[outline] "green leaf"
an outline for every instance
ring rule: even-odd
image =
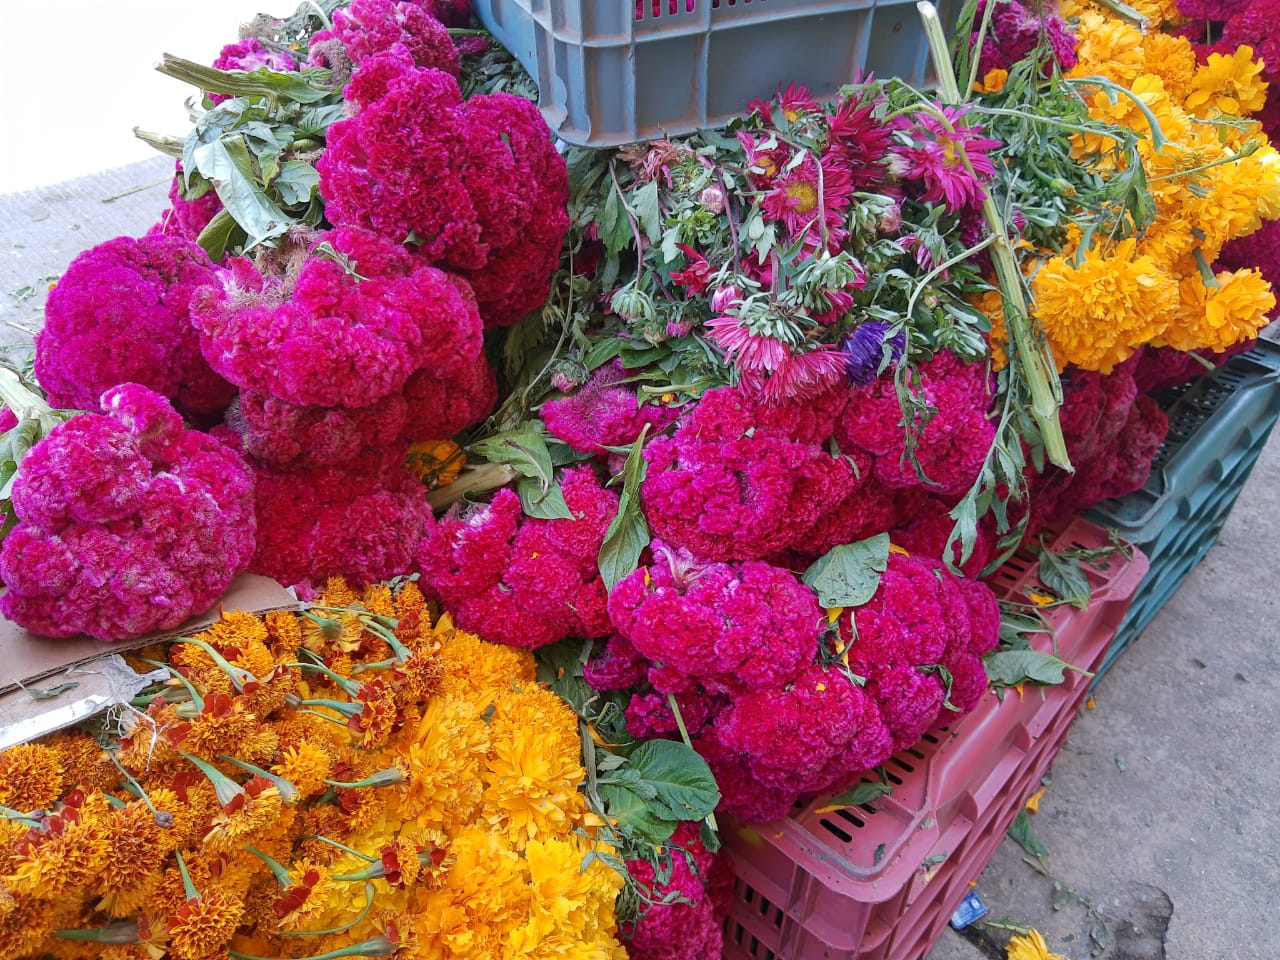
[[[664,842],[671,837],[678,825],[676,821],[658,816],[647,802],[625,784],[603,781],[599,786],[599,793],[606,806],[606,812],[622,832],[629,830],[639,838],[654,843]]]
[[[1049,852],[1036,835],[1032,826],[1029,812],[1024,808],[1018,814],[1008,830],[1008,836],[1028,853],[1043,861],[1047,861]]]
[[[632,241],[632,232],[623,201],[617,189],[610,189],[602,207],[600,217],[600,237],[610,257],[615,257]]]
[[[984,656],[984,661],[989,681],[994,686],[1014,686],[1027,682],[1044,685],[1055,685],[1063,682],[1064,672],[1068,669],[1088,674],[1052,655],[1031,649],[997,651]]]
[[[308,202],[317,190],[319,182],[319,174],[311,164],[300,160],[288,160],[284,164],[274,184],[284,205],[291,206]]]
[[[236,97],[266,97],[274,99],[284,98],[303,104],[315,103],[331,96],[334,92],[326,86],[311,84],[301,72],[278,72],[262,67],[250,73],[236,70],[221,70],[165,54],[156,69],[160,72],[199,87],[204,91],[227,94]]]
[[[539,422],[529,422],[516,429],[496,434],[472,444],[470,449],[490,462],[507,464],[523,476],[536,480],[544,493],[550,490],[554,482],[552,460]]]
[[[611,592],[618,582],[637,568],[641,554],[650,541],[650,533],[639,502],[639,489],[648,468],[642,452],[648,430],[647,426],[636,441],[627,456],[622,474],[623,484],[618,511],[608,527],[599,553],[598,564],[606,589]]]
[[[202,231],[197,239],[197,243],[202,247],[214,262],[220,261],[231,247],[237,238],[243,239],[245,235],[243,230],[229,211],[224,208],[218,211]]]
[[[1087,577],[1083,571],[1080,560],[1072,557],[1064,557],[1046,549],[1041,551],[1038,560],[1038,577],[1043,585],[1062,600],[1079,609],[1086,609],[1090,603],[1091,589]]]
[[[892,786],[891,782],[875,781],[863,781],[851,789],[835,796],[818,807],[815,812],[823,813],[845,808],[858,806],[869,803],[882,796],[892,793]]]
[[[874,595],[879,586],[881,574],[887,569],[890,543],[888,533],[883,533],[858,542],[837,546],[814,562],[803,574],[802,581],[817,592],[820,605],[827,609],[838,607],[854,607],[867,603]]]
[[[659,201],[657,180],[652,180],[633,194],[632,209],[642,229],[651,243],[655,244],[659,242],[662,231],[662,217]]]
[[[323,137],[329,126],[345,117],[344,104],[338,103],[308,108],[300,112],[296,122],[297,130],[299,137]]]
[[[225,208],[247,233],[251,247],[286,232],[291,220],[264,192],[256,181],[252,158],[243,140],[232,134],[196,148],[193,152],[193,158],[199,172],[213,183],[216,191]]]
[[[692,748],[681,742],[669,740],[650,740],[641,744],[629,757],[627,769],[638,776],[631,786],[640,796],[651,796],[654,815],[660,818],[678,821],[702,819],[713,812],[720,799],[720,794],[709,766]]]
[[[530,517],[550,520],[555,519],[577,519],[564,499],[563,491],[559,483],[553,483],[549,489],[543,490],[537,479],[525,478],[517,483],[516,489],[520,499],[523,512]]]

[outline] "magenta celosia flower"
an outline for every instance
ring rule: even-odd
[[[670,864],[658,870],[647,860],[628,860],[626,866],[628,875],[651,901],[644,909],[638,922],[624,927],[622,931],[631,960],[702,960],[720,956],[723,951],[721,924],[713,899],[717,882],[715,874],[732,870],[723,854],[717,859],[701,845],[698,822],[683,822],[671,838]]]
[[[255,547],[251,475],[238,455],[208,435],[183,429],[182,420],[164,397],[135,383],[109,389],[101,398],[105,415],[84,414],[54,428],[25,458],[12,495],[19,522],[0,548],[0,574],[9,590],[0,600],[0,612],[33,632],[58,637],[84,633],[102,640],[125,639],[172,627],[209,608],[245,568]]]
[[[403,388],[412,374],[427,369],[437,376],[454,375],[474,363],[482,348],[480,319],[467,282],[424,264],[402,247],[363,230],[343,227],[322,238],[348,262],[343,263],[316,250],[284,281],[264,280],[242,271],[224,273],[223,290],[206,289],[193,308],[193,322],[200,331],[202,349],[213,368],[242,389],[260,392],[299,405],[365,407]]]
[[[632,695],[626,707],[626,722],[628,734],[638,739],[677,738],[682,736],[680,725],[669,703],[669,695],[655,692]],[[709,695],[701,687],[674,694],[686,732],[694,738],[705,730],[730,701],[728,695]],[[679,668],[668,666],[665,671],[674,674]],[[642,665],[650,663],[641,658]],[[651,672],[660,672],[663,668],[656,669]]]
[[[200,353],[198,337],[189,317],[193,297],[218,283],[213,267],[202,248],[181,238],[155,235],[137,239],[119,236],[76,256],[48,297],[43,328],[36,336],[35,374],[53,407],[96,410],[101,392],[123,382],[139,383],[170,398],[182,414],[205,418],[224,409],[234,396],[234,389],[212,370]]]
[[[1063,71],[1068,70],[1076,64],[1076,38],[1061,18],[1043,6],[1033,11],[1016,0],[1009,2],[996,2],[980,57],[979,78],[994,69],[1009,70],[1043,42],[1052,59],[1046,65],[1046,72],[1052,69],[1052,63],[1056,62]],[[975,13],[974,26],[981,22],[986,6],[986,0],[979,0]],[[977,41],[976,29],[969,41],[971,48]]]
[[[1203,21],[1227,22],[1244,13],[1251,5],[1250,0],[1178,0],[1177,7],[1179,13],[1191,20],[1201,21],[1199,28],[1202,35],[1204,30]],[[1267,36],[1271,23],[1263,21],[1267,29],[1253,36],[1260,38]]]
[[[368,406],[353,409],[344,407],[299,406],[256,391],[244,390],[227,415],[227,423],[243,452],[264,463],[281,466],[301,461],[311,464],[339,465],[358,459],[363,448],[387,446],[402,438],[407,422],[407,403],[401,394],[392,394]]]
[[[619,361],[615,361],[597,369],[586,384],[572,396],[548,402],[540,410],[549,433],[578,450],[593,453],[606,453],[606,447],[628,446],[635,441],[647,423],[655,434],[675,419],[678,410],[653,404],[641,406],[635,393],[623,384],[627,374]]]
[[[757,780],[749,767],[748,756],[724,746],[713,736],[708,733],[694,742],[694,747],[711,768],[722,797],[717,810],[747,823],[761,823],[779,819],[789,813],[797,798],[797,794],[789,788],[769,787]]]
[[[620,690],[641,684],[646,676],[647,662],[624,637],[614,634],[603,644],[597,644],[590,659],[584,665],[584,678],[590,686],[599,691]]]
[[[523,516],[517,494],[508,488],[498,491],[492,502],[450,514],[428,532],[418,551],[422,590],[454,613],[459,626],[492,641],[533,649],[569,636],[603,637],[613,633],[605,607],[606,594],[597,563],[605,531],[617,511],[617,494],[603,488],[590,468],[567,470],[562,479],[563,494],[574,519],[541,520]]]
[[[935,559],[943,559],[947,543],[956,524],[948,514],[952,506],[950,500],[931,497],[909,519],[906,525],[894,530],[893,541],[911,552]],[[970,557],[960,567],[965,576],[978,577],[993,555],[995,537],[989,523],[979,523],[977,535]],[[957,541],[952,547],[950,558],[953,563],[959,563],[962,545]]]
[[[297,66],[295,59],[287,52],[276,49],[268,49],[258,38],[251,37],[224,45],[212,66],[224,70],[238,70],[248,72],[263,68],[278,72],[287,72],[296,70]]]
[[[942,106],[947,123],[929,113],[918,112],[906,128],[910,143],[895,145],[894,150],[906,163],[904,174],[905,179],[921,181],[925,188],[920,196],[925,202],[941,202],[952,212],[980,206],[985,191],[984,182],[994,176],[995,167],[987,152],[1002,145],[999,141],[982,137],[980,125],[968,126],[963,119],[965,110],[949,106]],[[972,174],[962,159],[966,154],[972,167]]]
[[[456,80],[442,71],[416,67],[402,50],[394,49],[367,58],[344,93],[357,112],[329,128],[326,152],[317,165],[328,218],[336,224],[363,225],[397,242],[409,241],[427,261],[461,271],[473,285],[487,325],[509,325],[545,301],[567,226],[568,172],[535,105],[511,94],[478,95],[463,102]]]
[[[638,569],[616,585],[609,599],[608,611],[615,628],[644,658],[671,669],[659,678],[650,673],[650,680],[661,693],[691,690],[695,681],[714,694],[779,687],[815,658],[822,614],[812,590],[800,583],[792,573],[767,564],[749,561],[740,565],[696,562],[686,550],[673,551],[656,540],[652,565]],[[673,681],[680,685],[672,688],[662,681]]]
[[[261,533],[250,569],[286,584],[321,583],[330,576],[343,576],[354,584],[368,584],[400,575],[412,568],[416,547],[433,521],[422,483],[404,467],[404,445],[366,453],[361,460],[351,456],[344,465],[287,470],[256,466],[256,513]]]
[[[766,558],[801,542],[821,517],[855,490],[859,480],[846,457],[834,456],[816,442],[796,441],[787,430],[772,428],[756,414],[760,407],[752,402],[733,427],[720,418],[714,433],[704,432],[697,407],[672,437],[655,438],[644,449],[649,468],[640,493],[645,515],[656,535],[675,547],[684,547],[705,558],[719,560],[749,560]],[[712,409],[718,415],[732,414],[732,403],[717,403]]]
[[[352,65],[358,68],[367,58],[398,46],[406,50],[416,66],[436,68],[457,76],[460,65],[459,54],[446,28],[429,5],[411,0],[354,0],[349,7],[334,12],[332,31],[342,43]]]
[[[823,790],[846,772],[868,769],[886,760],[892,751],[890,733],[872,696],[841,670],[813,665],[802,671],[788,687],[745,694],[736,698],[716,719],[713,729],[714,740],[743,758],[754,779],[765,786],[793,794]]]
[[[860,449],[875,456],[875,477],[882,483],[895,488],[921,487],[937,495],[960,496],[973,484],[994,436],[994,426],[987,416],[994,391],[985,364],[965,364],[946,351],[918,366],[924,397],[937,412],[924,428],[914,454],[926,479],[921,480],[912,464],[906,459],[900,407],[892,379],[884,378],[854,391],[834,434],[841,450]]]
[[[160,220],[148,231],[148,235],[161,234],[180,238],[194,242],[213,218],[222,208],[222,203],[216,192],[210,187],[204,194],[193,200],[184,199],[182,192],[183,169],[180,161],[176,161],[175,177],[171,182],[169,192],[170,208],[163,213]]]
[[[0,433],[6,432],[16,426],[18,422],[17,418],[13,411],[6,407],[0,409]]]

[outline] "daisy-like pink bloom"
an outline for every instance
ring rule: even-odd
[[[906,162],[905,179],[921,180],[926,188],[920,199],[930,202],[942,202],[952,212],[980,205],[983,192],[983,180],[994,176],[995,170],[987,151],[1000,146],[1000,141],[982,137],[980,126],[966,127],[962,121],[963,111],[947,106],[941,108],[954,133],[938,118],[926,113],[917,114],[911,132],[912,144],[898,146],[895,151]],[[973,169],[973,174],[963,161],[966,154]]]
[[[827,154],[839,161],[852,180],[856,189],[866,189],[883,182],[887,174],[885,160],[890,152],[891,128],[879,121],[873,114],[881,99],[875,98],[865,100],[858,97],[851,97],[841,101],[829,119]]]
[[[791,158],[788,148],[775,140],[770,147],[771,135],[762,135],[755,137],[744,131],[738,131],[737,138],[745,154],[748,179],[754,189],[766,189],[772,186],[776,178]]]
[[[832,344],[822,344],[808,353],[799,354],[790,352],[766,375],[757,370],[743,370],[739,382],[740,388],[769,405],[776,406],[790,401],[809,399],[817,396],[845,378],[845,358]]]
[[[793,123],[806,114],[818,112],[819,105],[808,88],[802,85],[793,83],[784,91],[779,92],[773,100],[767,102],[759,99],[752,100],[748,105],[748,110],[758,112],[766,125],[775,126],[773,111],[775,104],[787,123]]]
[[[739,317],[730,312],[709,319],[705,324],[714,343],[720,348],[738,371],[742,373],[761,373],[776,371],[791,354],[790,347],[776,338],[754,330]]]
[[[766,218],[781,222],[792,240],[804,237],[806,247],[820,248],[824,246],[834,254],[849,234],[843,227],[845,213],[849,208],[854,183],[843,166],[824,158],[821,164],[812,154],[807,154],[799,164],[784,172],[773,181],[773,188],[761,200],[761,208]]]

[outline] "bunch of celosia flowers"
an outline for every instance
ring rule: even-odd
[[[594,837],[601,822],[585,806],[577,719],[563,701],[535,681],[532,656],[453,629],[448,615],[434,620],[413,582],[353,592],[334,581],[308,613],[228,614],[202,634],[140,653],[150,663],[161,657],[172,677],[148,702],[115,712],[95,733],[76,730],[0,752],[0,957],[207,960],[212,957],[370,956],[412,958],[582,957],[623,959],[613,907],[624,878],[603,859],[612,849]]]

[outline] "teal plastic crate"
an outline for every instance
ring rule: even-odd
[[[1138,637],[1216,541],[1280,414],[1280,341],[1266,333],[1254,348],[1186,385],[1162,393],[1159,398],[1170,419],[1170,431],[1144,488],[1130,495],[1100,503],[1087,515],[1094,523],[1117,530],[1120,536],[1139,547],[1149,557],[1150,569],[1096,676],[1099,680],[1122,653]]]
[[[935,85],[925,36],[914,0],[472,0],[477,19],[524,65],[539,87],[539,105],[552,130],[565,141],[582,146],[608,147],[719,126],[744,113],[752,98],[770,99],[782,86],[804,84],[819,100],[833,97],[842,86],[867,75],[899,77],[919,88]],[[962,0],[934,0],[946,31],[951,30]]]

